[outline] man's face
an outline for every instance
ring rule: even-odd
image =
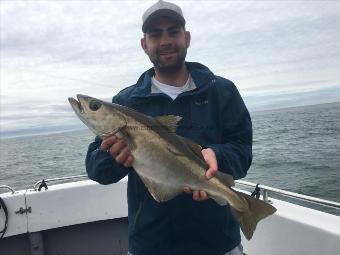
[[[190,33],[184,30],[184,28],[171,19],[165,17],[161,17],[155,21],[150,25],[148,30],[145,34],[144,38],[141,39],[141,44],[145,52],[149,57],[155,68],[159,71],[165,73],[173,73],[179,70],[183,66],[186,55],[190,42]]]

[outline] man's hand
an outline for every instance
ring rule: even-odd
[[[131,152],[126,143],[123,139],[119,138],[115,135],[114,135],[103,139],[102,143],[101,144],[101,149],[107,151],[111,156],[115,158],[116,162],[123,165],[123,166],[127,168],[132,166],[132,165],[134,158]]]
[[[207,171],[206,172],[205,177],[208,179],[212,178],[216,173],[218,169],[218,165],[215,153],[211,148],[206,148],[208,149],[203,149],[201,152],[205,160],[209,167]],[[193,199],[197,201],[201,201],[209,199],[208,198],[208,196],[206,192],[201,190],[197,190],[191,191],[189,187],[184,187],[184,192],[188,194],[193,193]]]

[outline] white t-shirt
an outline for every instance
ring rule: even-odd
[[[193,80],[192,79],[190,73],[187,81],[183,86],[177,87],[179,86],[174,86],[162,83],[155,79],[155,77],[152,77],[151,82],[151,93],[157,93],[161,92],[169,96],[174,100],[178,95],[186,91],[188,91],[192,90],[196,88],[196,86]]]

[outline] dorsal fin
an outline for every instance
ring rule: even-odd
[[[175,133],[178,125],[178,123],[182,118],[182,117],[174,115],[162,115],[164,116],[159,116],[155,118],[158,121],[164,126],[170,130],[171,132]]]

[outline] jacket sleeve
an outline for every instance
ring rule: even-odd
[[[94,141],[89,145],[87,153],[85,162],[87,174],[90,179],[104,185],[109,184],[116,183],[128,174],[132,167],[126,168],[120,164],[118,164],[115,160],[110,154],[105,151],[101,150],[100,147],[102,140],[97,136]],[[112,101],[115,102],[115,96]]]
[[[105,151],[100,149],[101,142],[102,140],[98,137],[96,137],[94,142],[89,145],[88,150],[86,157],[86,168],[87,174],[90,179],[95,181],[101,184],[109,184],[117,182],[127,175],[130,169],[123,166],[117,163],[113,157]]]
[[[219,100],[221,128],[222,128],[221,143],[212,144],[204,146],[213,149],[216,155],[218,164],[218,170],[230,174],[236,179],[239,179],[245,177],[252,161],[252,122],[248,111],[237,89],[232,82],[231,90],[227,91],[224,86],[220,90],[218,96]]]

